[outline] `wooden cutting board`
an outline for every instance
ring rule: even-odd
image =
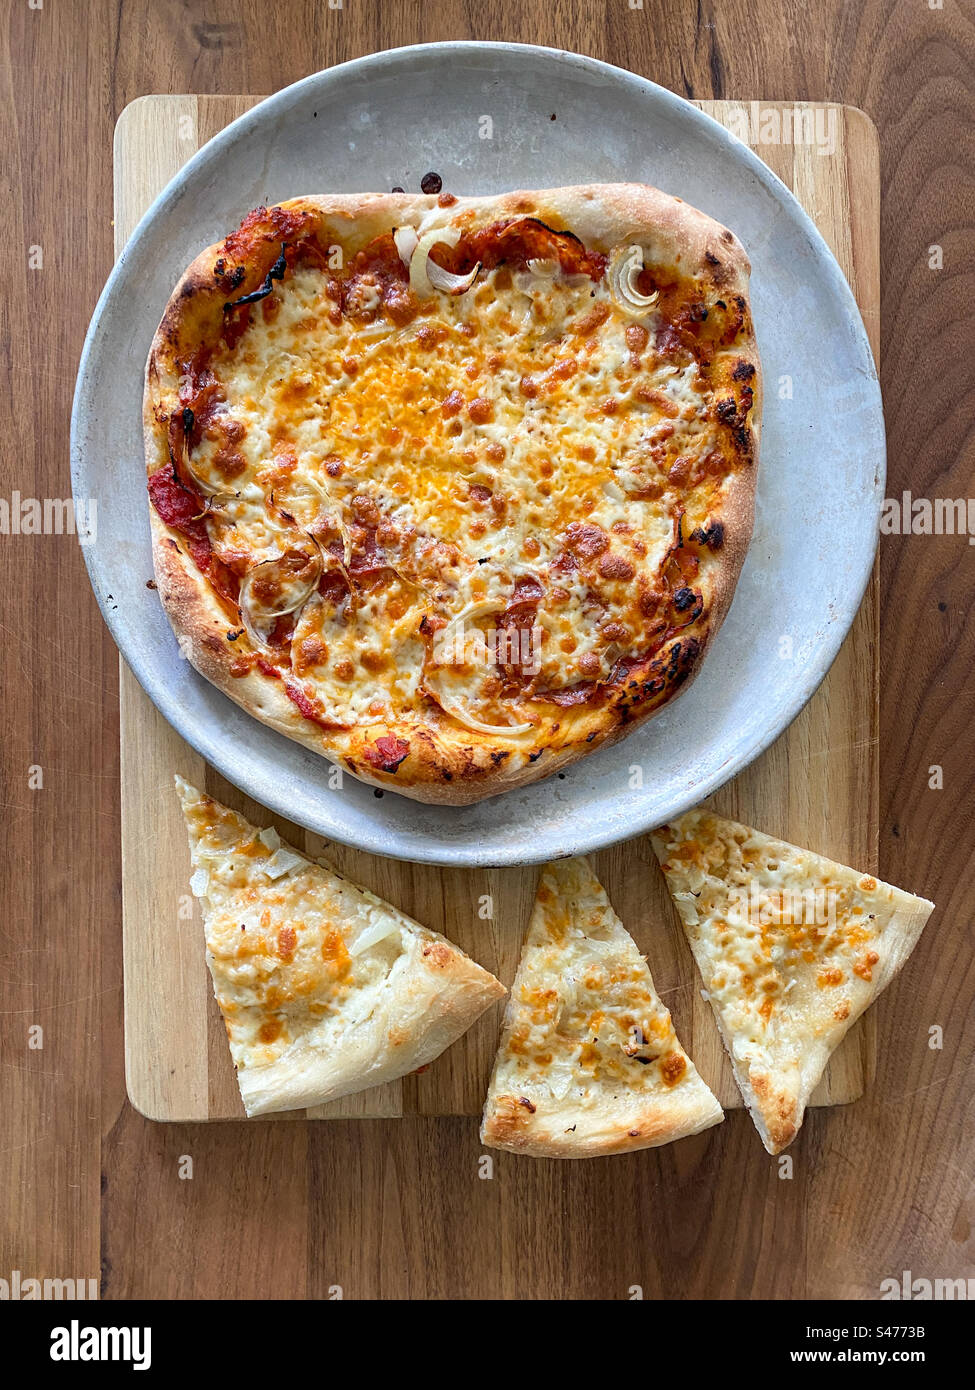
[[[165,722],[121,661],[121,776],[126,1074],[131,1103],[148,1118],[176,1121],[244,1118],[223,1027],[212,994],[198,909],[189,892],[190,863],[183,823],[172,783],[176,772],[313,854],[326,853],[341,871],[453,940],[510,986],[534,894],[537,869],[447,870],[384,859],[326,842],[251,802],[213,771]],[[865,601],[827,680],[792,725],[764,755],[712,799],[718,811],[868,872],[876,871],[878,826],[878,582],[876,568]],[[834,114],[836,137],[833,153],[819,153],[816,145],[760,144],[756,150],[793,191],[833,249],[856,295],[876,357],[879,337],[879,169],[876,131],[865,113],[850,107],[823,107]],[[642,836],[594,855],[593,863],[625,925],[648,957],[654,979],[699,1070],[727,1108],[742,1104],[690,955],[677,924],[647,836]],[[152,199],[201,145],[260,99],[255,97],[149,96],[125,108],[115,133],[115,242],[117,255]],[[281,1119],[480,1114],[502,1012],[499,1005],[425,1072],[311,1111],[295,1112]],[[874,1017],[869,1013],[850,1033],[832,1060],[812,1103],[837,1105],[857,1098],[872,1077],[875,1051]],[[795,110],[793,105],[702,102],[700,106],[726,123],[748,111],[755,131],[769,130],[760,113]],[[491,921],[478,917],[478,904],[486,893],[494,901]]]

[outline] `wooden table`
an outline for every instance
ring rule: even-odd
[[[855,1107],[810,1114],[785,1180],[739,1112],[714,1134],[667,1150],[572,1165],[498,1160],[492,1180],[479,1179],[476,1129],[467,1118],[165,1126],[148,1124],[126,1103],[122,1067],[116,652],[92,599],[72,537],[2,535],[5,844],[0,989],[0,1274],[88,1277],[101,1271],[104,1297],[268,1296],[297,1297],[341,1285],[346,1297],[623,1297],[637,1283],[648,1297],[875,1297],[886,1275],[971,1276],[975,1271],[972,1141],[973,961],[969,896],[974,789],[971,677],[975,632],[967,620],[975,562],[965,536],[892,536],[882,541],[881,874],[939,902],[929,932],[881,1010],[878,1077]],[[91,0],[90,5],[11,5],[2,64],[8,187],[0,205],[7,254],[1,300],[3,497],[68,497],[68,411],[83,331],[112,261],[110,137],[120,109],[147,91],[271,91],[320,67],[399,43],[459,37],[538,41],[621,63],[696,99],[787,96],[863,106],[880,129],[882,182],[882,368],[890,442],[889,496],[963,498],[973,491],[975,311],[968,285],[975,214],[971,123],[975,45],[972,4],[910,5],[713,0],[705,5],[547,0],[432,1],[420,8],[351,0],[340,11],[297,1],[272,13],[252,0],[195,7],[168,0]],[[179,1177],[183,1157],[192,1157],[192,1180]]]

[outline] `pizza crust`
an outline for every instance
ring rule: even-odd
[[[724,529],[720,554],[708,568],[708,600],[700,617],[663,645],[645,674],[642,695],[614,689],[596,708],[556,710],[527,736],[482,735],[446,717],[431,726],[392,717],[344,728],[324,728],[301,713],[276,678],[255,667],[242,676],[232,672],[241,648],[228,638],[239,628],[188,554],[183,539],[150,507],[154,568],[160,596],[185,655],[206,679],[264,724],[320,754],[364,782],[433,804],[466,805],[549,776],[599,748],[611,745],[651,718],[694,679],[731,603],[752,530],[761,405],[760,365],[750,322],[728,354],[752,368],[753,407],[743,431],[752,464],[727,474],[712,516]],[[749,264],[742,246],[730,231],[681,201],[645,185],[596,185],[532,192],[515,192],[496,198],[463,198],[437,212],[436,197],[405,195],[339,195],[296,199],[282,207],[305,211],[342,235],[351,253],[395,222],[426,216],[429,225],[528,213],[570,230],[597,251],[636,237],[655,255],[747,302]],[[215,282],[215,267],[225,247],[221,242],[201,252],[177,285],[153,341],[147,364],[144,409],[145,448],[149,475],[168,464],[167,420],[178,399],[180,363],[219,329],[225,294]],[[408,756],[392,771],[374,763],[369,752],[382,737],[403,738],[410,744]]]

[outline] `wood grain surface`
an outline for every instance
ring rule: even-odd
[[[975,554],[964,535],[886,536],[881,543],[880,874],[935,900],[940,907],[904,973],[879,1003],[877,1076],[856,1105],[810,1113],[795,1149],[791,1180],[763,1152],[745,1115],[670,1149],[567,1165],[496,1156],[493,1179],[478,1178],[479,1143],[469,1118],[161,1126],[145,1121],[126,1101],[123,1067],[117,653],[94,605],[74,538],[2,534],[4,892],[0,950],[0,1276],[101,1277],[103,1297],[268,1297],[268,1269],[276,1298],[311,1296],[443,1298],[625,1298],[636,1283],[648,1298],[873,1298],[887,1275],[970,1277],[975,1272],[972,1072],[975,1050],[971,832],[975,808],[972,596]],[[120,111],[143,93],[272,91],[323,66],[397,44],[463,37],[541,42],[615,61],[698,100],[776,98],[845,103],[866,109],[880,132],[883,380],[889,436],[889,497],[964,498],[975,494],[975,311],[970,290],[975,214],[975,22],[972,2],[739,0],[604,0],[429,0],[426,4],[347,0],[339,11],[313,0],[270,7],[252,0],[92,0],[87,4],[6,0],[1,41],[4,247],[0,323],[2,497],[68,497],[68,418],[77,360],[88,319],[112,263],[112,132]]]
[[[129,1098],[147,1118],[170,1121],[244,1117],[222,1024],[204,963],[199,905],[188,898],[189,856],[172,781],[174,771],[226,800],[258,824],[270,823],[272,813],[238,794],[173,732],[122,662],[120,671],[121,803],[126,1079]],[[867,871],[876,870],[879,785],[877,751],[879,649],[876,576],[848,638],[820,689],[779,741],[714,799],[714,804],[742,821]],[[859,109],[831,106],[750,106],[725,101],[700,105],[739,131],[800,109],[825,132],[832,130],[831,153],[794,142],[757,146],[811,213],[853,285],[874,338],[879,327],[879,173],[876,129]],[[535,890],[538,870],[451,871],[384,860],[320,840],[301,827],[278,820],[282,834],[313,855],[325,854],[351,878],[382,892],[402,909],[445,934],[510,986]],[[647,837],[636,837],[593,859],[597,871],[651,965],[687,1049],[725,1108],[740,1108],[741,1096]],[[157,94],[130,103],[119,118],[114,139],[115,246],[119,253],[145,209],[194,151],[258,99]],[[310,1117],[481,1114],[503,1007],[499,1003],[426,1071],[308,1112]],[[875,1063],[876,1015],[871,1012],[846,1036],[815,1093],[813,1104],[845,1104],[859,1097]],[[493,900],[492,920],[479,918],[477,906],[485,894]]]

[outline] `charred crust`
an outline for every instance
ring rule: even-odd
[[[721,548],[724,542],[724,525],[720,520],[708,521],[707,526],[695,528],[690,536],[690,540],[700,546],[704,546],[712,550],[717,550]]]
[[[286,245],[282,242],[279,256],[270,267],[261,285],[253,291],[233,301],[224,303],[224,313],[246,305],[258,302],[271,294],[274,280],[282,281],[287,267],[286,252]],[[243,267],[238,267],[241,273],[243,279]]]
[[[753,445],[752,433],[748,423],[748,416],[754,402],[754,392],[750,386],[745,386],[742,390],[740,403],[733,397],[722,399],[714,405],[715,414],[720,423],[728,428],[736,448],[744,460],[751,460]]]

